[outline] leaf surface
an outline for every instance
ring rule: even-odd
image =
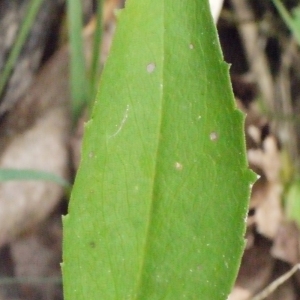
[[[243,131],[243,115],[235,106],[228,75],[228,66],[223,60],[215,28],[210,15],[207,1],[189,0],[182,1],[160,0],[128,0],[125,8],[120,14],[112,49],[103,74],[91,121],[86,126],[82,161],[76,180],[69,209],[69,215],[64,218],[64,291],[66,300],[131,299],[226,299],[236,275],[244,245],[243,238],[252,173],[247,169]]]

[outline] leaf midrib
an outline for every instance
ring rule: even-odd
[[[135,293],[133,294],[134,300],[138,300],[140,296],[140,292],[143,284],[144,276],[145,265],[148,253],[147,249],[149,249],[150,239],[150,233],[153,217],[154,200],[155,188],[157,184],[156,180],[158,171],[158,159],[160,151],[161,143],[160,141],[163,116],[164,106],[164,87],[165,89],[164,80],[164,66],[165,58],[164,60],[165,52],[165,27],[166,29],[165,22],[165,8],[164,1],[162,1],[162,41],[161,45],[162,49],[160,60],[161,58],[161,80],[158,85],[162,86],[160,89],[161,101],[159,119],[158,123],[157,138],[157,143],[156,147],[155,156],[153,156],[155,159],[153,174],[153,179],[151,185],[151,193],[150,197],[151,197],[148,214],[148,220],[146,228],[145,235],[144,245],[142,253],[139,273],[137,278],[138,280],[136,287]]]

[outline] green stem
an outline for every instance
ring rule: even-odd
[[[295,23],[293,19],[286,8],[285,7],[280,0],[272,0],[280,15],[294,36],[298,44],[300,45],[300,27],[299,29],[296,25],[295,27]]]
[[[0,95],[2,95],[4,89],[8,81],[10,75],[14,67],[19,56],[23,46],[35,20],[36,16],[43,1],[44,0],[32,0],[28,5],[28,9],[24,20],[21,26],[18,34],[16,38],[15,43],[9,55],[1,75],[0,76]]]
[[[79,116],[82,108],[86,102],[88,98],[88,88],[86,75],[85,62],[83,43],[82,31],[83,27],[82,14],[82,6],[80,0],[67,0],[68,18],[69,33],[70,47],[70,81],[71,89],[72,105],[72,109],[73,121],[75,122]]]
[[[99,77],[99,62],[101,55],[101,48],[103,29],[103,22],[102,18],[103,10],[102,0],[97,0],[97,4],[96,27],[94,37],[93,49],[93,53],[91,67],[90,73],[91,83],[92,95],[92,99],[94,99],[97,90],[97,86]]]

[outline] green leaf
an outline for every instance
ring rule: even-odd
[[[65,300],[132,299],[226,299],[236,276],[244,246],[243,238],[250,186],[254,176],[247,168],[243,130],[244,116],[236,109],[229,81],[228,66],[223,60],[207,1],[189,0],[182,1],[160,0],[128,0],[125,9],[120,13],[118,26],[110,55],[101,78],[101,84],[91,120],[86,127],[81,165],[76,180],[69,208],[69,215],[64,218],[64,259],[63,268]]]
[[[285,197],[285,205],[286,215],[289,220],[293,220],[294,221],[300,226],[300,180],[298,179],[293,182],[289,188]]]

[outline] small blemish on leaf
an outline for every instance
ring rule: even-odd
[[[194,45],[193,44],[189,44],[189,49],[193,50],[194,49]]]
[[[89,158],[93,158],[94,156],[94,152],[92,150],[89,154]]]
[[[147,71],[148,73],[152,73],[154,71],[156,67],[155,63],[149,63],[147,66]]]
[[[92,240],[89,244],[91,248],[95,248],[96,246],[95,242],[93,241]]]
[[[176,170],[180,170],[179,171],[183,169],[183,165],[181,163],[177,162],[176,161],[175,166]]]
[[[198,265],[197,268],[198,271],[201,271],[203,267],[201,266],[203,265]]]
[[[123,118],[121,121],[121,122],[117,130],[114,134],[110,136],[110,138],[115,137],[122,129],[127,120],[129,111],[129,105],[127,105]]]
[[[215,132],[211,132],[210,135],[210,140],[212,141],[216,141],[218,138],[218,134]]]

